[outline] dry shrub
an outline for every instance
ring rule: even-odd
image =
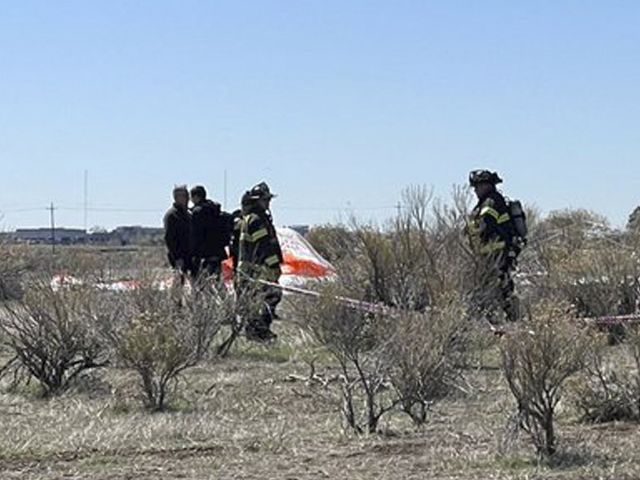
[[[557,440],[555,428],[555,416],[568,380],[584,368],[593,339],[577,325],[573,317],[561,303],[550,301],[536,307],[518,329],[506,335],[501,346],[502,368],[510,389],[517,403],[518,409],[517,421],[520,428],[529,434],[539,455],[550,456],[557,451]]]
[[[536,240],[533,244],[535,253],[533,272],[529,278],[536,285],[538,297],[559,296],[574,307],[579,316],[601,316],[633,313],[637,310],[640,299],[640,260],[637,254],[637,242],[633,235],[625,235],[610,229],[605,220],[596,214],[582,210],[554,212],[541,223],[536,233]]]
[[[370,304],[348,304],[341,300],[344,290],[339,283],[326,287],[321,298],[297,302],[295,306],[304,326],[318,344],[327,350],[339,366],[341,374],[341,412],[346,426],[358,433],[376,433],[381,417],[388,413],[398,409],[409,415],[416,425],[424,424],[433,405],[448,396],[456,389],[471,348],[472,331],[465,308],[455,300],[425,312],[374,307]]]
[[[0,301],[14,300],[18,300],[23,296],[22,279],[23,275],[28,266],[28,259],[24,248],[9,244],[3,240],[0,240],[0,257],[3,261],[0,261]]]
[[[440,298],[449,298],[454,291],[463,294],[470,311],[478,312],[483,306],[493,302],[485,297],[499,295],[496,290],[487,289],[488,270],[493,267],[477,257],[471,250],[464,232],[471,200],[466,189],[455,188],[451,202],[444,203],[434,199],[430,190],[424,186],[407,188],[403,193],[403,207],[397,216],[384,225],[364,224],[352,219],[350,228],[338,227],[331,229],[326,227],[310,236],[310,240],[319,251],[327,252],[337,270],[347,294],[370,301],[405,310],[424,311],[429,307],[438,303]]]
[[[448,397],[457,389],[471,349],[471,340],[473,332],[464,308],[457,302],[451,302],[426,314],[410,312],[395,312],[386,324],[389,330],[388,339],[384,346],[384,354],[389,367],[389,380],[397,395],[401,408],[413,421],[416,426],[422,425],[427,421],[429,412],[436,403]]]
[[[354,237],[353,233],[343,226],[325,225],[312,228],[306,237],[320,255],[332,264],[336,264],[343,261],[352,254],[344,245],[351,245],[354,241]]]
[[[319,301],[298,302],[299,315],[317,342],[331,353],[342,371],[342,412],[347,425],[358,432],[375,432],[381,417],[389,411],[400,408],[418,424],[424,423],[433,404],[449,395],[454,389],[470,350],[471,328],[469,317],[487,303],[486,277],[488,265],[472,253],[464,233],[470,200],[465,190],[457,189],[450,205],[435,201],[426,187],[413,187],[404,191],[402,211],[384,227],[353,221],[350,229],[324,230],[311,239],[319,249],[331,252],[338,246],[346,255],[332,254],[339,280],[327,288]],[[385,306],[387,308],[355,308],[339,300],[340,295]]]
[[[557,291],[562,292],[567,300],[571,300],[578,313],[585,316],[601,316],[633,313],[636,309],[640,291],[638,281],[640,273],[640,263],[626,251],[615,246],[605,246],[595,246],[591,249],[576,252],[563,262],[555,266],[551,271],[552,275],[551,280],[553,284],[558,285]]]
[[[296,307],[304,325],[318,343],[327,349],[338,364],[342,375],[341,384],[342,406],[341,410],[346,426],[358,433],[376,433],[380,418],[396,406],[394,401],[388,403],[384,394],[387,390],[385,382],[388,374],[388,367],[380,351],[381,347],[379,323],[382,318],[380,314],[348,306],[336,298],[341,291],[337,285],[326,286],[323,296],[318,299],[298,302]]]
[[[437,302],[440,297],[447,296],[453,291],[470,291],[472,286],[469,281],[473,276],[475,258],[468,246],[464,233],[469,200],[462,190],[455,191],[452,205],[446,205],[434,200],[430,191],[424,187],[412,187],[403,192],[403,210],[384,228],[355,225],[354,232],[359,243],[356,251],[360,253],[360,262],[366,273],[366,283],[371,291],[371,299],[399,308],[421,311]]]
[[[15,356],[4,369],[5,373],[11,371],[19,378],[23,376],[37,380],[42,388],[44,397],[65,391],[82,373],[95,368],[106,366],[109,360],[109,352],[101,338],[97,326],[111,321],[108,310],[96,308],[96,292],[86,288],[63,289],[55,291],[47,281],[32,281],[27,284],[26,293],[21,301],[7,305],[4,313],[0,318],[0,327],[4,343]]]
[[[574,383],[573,390],[574,402],[584,421],[592,423],[602,423],[616,421],[640,421],[640,332],[637,327],[628,330],[625,342],[614,349],[605,346],[603,341],[594,344],[585,373]]]
[[[184,371],[197,365],[208,355],[212,342],[228,315],[231,307],[228,294],[212,289],[203,290],[188,294],[179,294],[175,291],[163,291],[157,288],[157,284],[147,278],[136,290],[123,294],[123,322],[109,333],[109,339],[116,353],[120,365],[134,370],[138,374],[145,404],[150,410],[159,411],[166,409],[169,395],[175,391],[176,380]]]

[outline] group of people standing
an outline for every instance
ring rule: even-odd
[[[202,186],[195,186],[190,190],[185,186],[176,186],[173,191],[173,204],[164,217],[165,240],[170,265],[180,272],[183,278],[189,278],[195,282],[219,281],[222,277],[222,263],[231,256],[235,275],[235,284],[238,294],[251,295],[256,307],[249,310],[246,327],[246,335],[249,339],[262,342],[272,341],[277,337],[271,330],[271,324],[276,315],[275,310],[281,299],[281,291],[277,286],[281,273],[283,258],[270,210],[271,201],[275,196],[264,181],[244,193],[241,200],[241,208],[232,213],[223,211],[221,205],[207,198],[206,189]]]
[[[189,191],[186,186],[175,186],[173,193],[174,203],[164,217],[165,238],[170,266],[181,272],[182,278],[189,278],[195,282],[210,282],[222,279],[222,263],[231,256],[234,270],[234,285],[238,294],[250,296],[255,308],[250,308],[245,328],[246,338],[267,343],[277,338],[271,329],[277,306],[283,297],[279,284],[283,256],[271,213],[271,202],[275,196],[266,183],[262,182],[244,193],[241,200],[241,208],[232,213],[223,211],[221,205],[207,198],[206,188],[197,185]],[[469,182],[476,194],[478,202],[472,211],[467,228],[473,250],[492,266],[484,275],[485,291],[497,289],[497,295],[480,307],[481,313],[491,316],[497,299],[509,320],[516,320],[519,315],[512,274],[519,254],[526,241],[526,218],[519,202],[506,199],[496,188],[503,181],[497,173],[486,170],[475,170],[470,173]]]

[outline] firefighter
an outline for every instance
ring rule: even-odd
[[[191,234],[191,214],[188,209],[189,195],[186,185],[183,185],[174,187],[173,194],[174,203],[164,216],[164,237],[168,252],[168,259],[171,266],[180,272],[183,281],[186,274],[191,273],[192,269]]]
[[[261,342],[269,342],[274,340],[278,337],[271,331],[271,324],[275,316],[275,310],[282,298],[282,290],[277,286],[281,273],[281,266],[283,262],[283,254],[277,237],[270,210],[271,201],[276,196],[271,193],[269,186],[264,182],[255,186],[242,197],[242,218],[240,224],[240,230],[238,268],[238,284],[241,295],[255,295],[250,302],[255,307],[251,307],[247,320],[246,331],[247,338]]]
[[[480,293],[483,297],[478,308],[491,319],[493,315],[496,301],[499,302],[509,321],[516,321],[519,314],[518,309],[518,300],[514,293],[514,283],[512,277],[512,273],[516,265],[516,260],[521,249],[511,213],[509,203],[496,187],[502,180],[497,173],[486,170],[473,170],[469,176],[469,183],[474,190],[478,201],[471,214],[468,226],[468,232],[473,250],[481,259],[483,264],[488,270],[484,272],[483,285]]]

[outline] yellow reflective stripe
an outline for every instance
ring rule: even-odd
[[[506,223],[510,221],[510,215],[507,213],[505,213],[498,218],[497,221],[498,224],[502,224]]]
[[[265,263],[269,266],[273,266],[279,264],[280,262],[278,255],[273,255],[269,257],[268,257],[265,259]]]
[[[492,208],[493,207],[486,206],[482,208],[480,212],[480,216],[490,215],[492,217],[497,221],[499,220],[500,216],[499,212]]]
[[[491,253],[496,251],[503,250],[506,248],[506,242],[502,241],[497,241],[499,242],[491,242],[485,245],[480,249],[481,253]]]
[[[251,235],[252,241],[255,242],[259,240],[268,236],[268,232],[266,228],[262,228]]]
[[[241,241],[247,241],[253,243],[258,241],[268,236],[268,231],[264,228],[259,230],[252,234],[246,232],[242,232],[240,238]]]

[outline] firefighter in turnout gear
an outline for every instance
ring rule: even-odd
[[[256,341],[267,342],[275,340],[276,336],[271,330],[271,323],[275,316],[275,310],[282,298],[282,290],[273,284],[278,284],[281,273],[281,266],[283,262],[283,254],[278,240],[270,211],[270,203],[275,196],[271,192],[267,184],[263,182],[255,186],[243,196],[241,220],[239,226],[240,233],[238,249],[237,284],[240,294],[244,295],[256,293],[255,308],[251,308],[247,319],[246,332],[248,338]],[[261,281],[272,283],[272,285],[261,283]]]
[[[488,270],[484,272],[483,285],[479,292],[482,297],[478,306],[481,313],[491,319],[498,304],[502,307],[509,321],[516,321],[519,315],[518,300],[514,293],[514,285],[512,273],[516,265],[516,260],[524,240],[515,228],[511,205],[495,187],[503,181],[497,173],[486,170],[475,170],[470,173],[469,182],[477,197],[478,201],[471,214],[467,229],[473,250],[481,259]],[[520,208],[520,202],[512,202]]]

